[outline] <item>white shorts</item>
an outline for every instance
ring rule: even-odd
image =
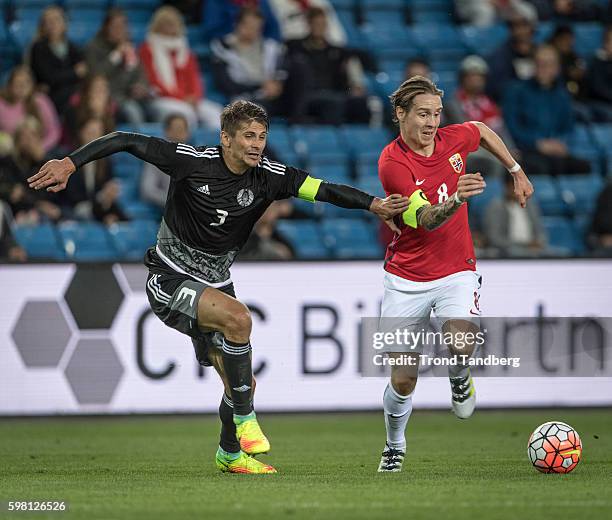
[[[381,308],[381,323],[386,322],[384,329],[404,322],[400,320],[382,320],[382,318],[409,318],[406,322],[410,328],[428,326],[432,310],[442,325],[449,319],[461,319],[469,321],[479,327],[480,321],[480,313],[479,302],[482,279],[481,275],[475,271],[462,271],[436,280],[425,282],[410,281],[385,271],[384,284],[384,293]],[[415,351],[414,347],[402,348],[396,345],[391,349],[385,349],[392,352],[404,352]]]

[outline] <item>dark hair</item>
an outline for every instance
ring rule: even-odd
[[[170,114],[164,118],[163,123],[163,127],[165,131],[167,131],[175,119],[180,119],[185,123],[188,128],[189,126],[187,119],[183,114],[179,113],[172,113]]]
[[[109,9],[106,13],[105,17],[99,30],[95,37],[106,39],[108,39],[108,31],[110,24],[115,18],[122,17],[127,17],[126,13],[120,8],[113,7]]]
[[[327,17],[327,13],[326,12],[323,8],[319,7],[311,7],[307,9],[306,14],[307,21],[310,23],[314,19],[318,17]]]
[[[263,124],[268,130],[269,126],[269,119],[267,113],[264,108],[259,105],[249,101],[243,100],[238,100],[231,103],[224,108],[221,115],[221,130],[232,136],[234,136],[242,124],[249,124],[254,121]]]
[[[429,94],[443,97],[444,92],[438,88],[431,80],[422,76],[415,76],[402,83],[398,89],[389,96],[393,109],[393,120],[397,122],[396,110],[399,106],[407,112],[409,112],[412,106],[415,97],[421,94]]]
[[[236,17],[235,25],[239,25],[245,18],[249,16],[253,16],[259,18],[260,20],[264,20],[264,16],[260,10],[256,8],[247,6],[240,9]]]

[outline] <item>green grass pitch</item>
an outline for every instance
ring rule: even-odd
[[[610,410],[479,411],[468,421],[459,421],[448,412],[415,411],[408,429],[408,452],[403,474],[376,474],[376,470],[385,436],[381,413],[346,414],[260,415],[260,421],[272,443],[272,452],[263,458],[278,467],[278,475],[249,476],[220,474],[214,466],[214,454],[218,440],[218,424],[215,417],[163,417],[8,419],[0,421],[0,502],[4,501],[2,518],[163,519],[181,518],[216,519],[236,518],[341,519],[477,519],[578,518],[582,520],[612,518],[612,414]],[[533,428],[548,420],[562,420],[574,426],[583,438],[584,458],[570,475],[541,475],[531,467],[526,454],[526,442]],[[69,502],[69,512],[48,514],[6,513],[6,500],[61,500]]]

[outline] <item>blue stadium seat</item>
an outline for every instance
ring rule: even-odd
[[[110,5],[110,0],[63,0],[63,7],[69,11],[76,8],[95,8],[103,10],[108,9]],[[102,22],[102,20],[99,21]]]
[[[433,60],[437,60],[446,59],[450,60],[460,58],[464,55],[467,49],[464,45],[461,32],[455,26],[448,24],[422,24],[414,27],[413,34],[416,41],[422,48],[426,49],[429,57]]]
[[[598,195],[603,187],[603,179],[598,175],[567,175],[559,178],[559,185],[563,199],[573,210],[574,214],[590,214],[594,209]]]
[[[85,6],[74,7],[67,11],[68,25],[69,31],[71,27],[73,25],[87,24],[85,25],[95,26],[99,29],[105,17],[107,9],[103,5],[102,7],[90,5],[83,5]],[[94,37],[95,33],[90,35],[90,39]]]
[[[483,193],[471,198],[468,203],[468,210],[470,214],[475,217],[478,221],[482,221],[482,218],[485,213],[487,207],[492,200],[503,197],[504,195],[504,186],[502,180],[495,178],[487,178],[486,181],[487,185]]]
[[[80,261],[104,261],[117,259],[117,252],[111,241],[107,230],[102,224],[95,222],[64,222],[57,227],[68,258]]]
[[[566,203],[562,200],[559,186],[556,180],[550,176],[542,175],[536,175],[530,178],[535,190],[534,197],[540,207],[542,214],[549,216],[558,216],[568,214],[569,208]]]
[[[330,0],[330,2],[333,6],[335,10],[347,10],[354,9],[356,4],[356,0]]]
[[[118,203],[123,207],[124,205],[139,201],[140,197],[140,186],[141,172],[138,172],[138,174],[115,179],[119,186],[119,192]]]
[[[111,162],[113,174],[118,178],[128,178],[139,177],[143,164],[139,159],[126,152],[120,152],[111,156]]]
[[[144,10],[148,10],[151,14],[155,9],[156,7],[162,3],[161,0],[110,0],[112,6],[117,7],[124,9],[134,8]]]
[[[201,127],[199,127],[193,131],[192,136],[192,141],[198,146],[217,146],[220,142],[220,131],[218,130]]]
[[[23,19],[18,19],[10,24],[9,29],[9,35],[13,42],[18,46],[21,51],[25,51],[32,42],[36,34],[38,25],[38,18],[25,18]]]
[[[357,180],[356,186],[363,191],[376,196],[383,198],[386,196],[382,185],[378,177],[379,176],[375,176]]]
[[[333,183],[342,184],[350,184],[353,182],[351,178],[349,169],[347,163],[341,163],[343,164],[331,165],[311,164],[307,169],[311,176]]]
[[[138,8],[128,7],[124,9],[128,18],[130,25],[131,26],[135,24],[139,25],[144,24],[148,24],[150,22],[153,11],[151,8],[140,9]]]
[[[567,140],[567,144],[570,151],[574,156],[590,161],[592,166],[592,173],[600,173],[600,161],[602,153],[598,147],[589,128],[585,125],[575,125],[574,130]]]
[[[599,124],[593,124],[591,127],[594,139],[597,145],[603,150],[607,150],[612,142],[612,123],[601,123]]]
[[[464,26],[460,28],[460,32],[463,43],[467,48],[468,52],[478,54],[483,56],[487,56],[497,49],[501,44],[505,42],[508,37],[508,30],[506,24],[498,24],[488,27]]]
[[[539,22],[536,27],[535,40],[539,45],[549,40],[552,35],[555,28],[554,22]]]
[[[378,242],[378,231],[376,227],[370,223],[359,219],[330,219],[322,221],[322,229],[326,243],[328,243],[332,249],[335,258],[349,259],[382,258],[383,254],[382,249]]]
[[[115,247],[123,259],[130,260],[141,260],[147,248],[155,245],[156,241],[156,236],[159,225],[158,221],[148,220],[135,220],[133,221],[116,223],[109,227],[109,232]]]
[[[130,201],[125,201],[120,204],[123,210],[130,219],[157,220],[161,217],[162,211],[158,206],[137,200]]]
[[[12,230],[16,241],[20,245],[25,249],[30,258],[63,260],[65,257],[65,253],[56,231],[55,226],[49,223],[42,223],[42,224],[31,226],[26,226],[20,225],[14,226]]]
[[[574,23],[573,28],[576,38],[575,48],[577,53],[586,58],[592,57],[596,50],[601,47],[603,34],[603,24],[596,22],[590,22],[588,23]]]
[[[333,126],[315,125],[310,126],[294,125],[290,130],[296,153],[305,160],[312,156],[316,155],[320,161],[327,157],[330,161],[336,162],[347,158],[347,153],[337,131]]]
[[[67,32],[69,40],[79,46],[83,47],[94,38],[100,27],[100,20],[103,19],[104,14],[100,13],[101,18],[88,18],[86,21],[78,22],[71,21],[68,25],[68,32]]]
[[[157,137],[164,137],[163,125],[160,123],[154,122],[156,123],[142,123],[138,128],[133,131],[144,134],[148,136]]]
[[[391,141],[392,137],[388,130],[384,128],[371,128],[365,125],[344,125],[340,130],[342,138],[351,154],[356,155],[360,152],[369,151],[377,151],[378,153]]]
[[[369,179],[378,179],[378,157],[363,155],[356,163],[356,171],[357,179],[361,181]]]
[[[542,218],[542,223],[547,232],[548,236],[549,245],[555,249],[555,253],[562,253],[566,252],[571,255],[577,255],[583,253],[585,249],[583,237],[580,235],[578,230],[571,219],[563,217],[557,217],[551,216]]]
[[[409,1],[407,0],[357,0],[362,8],[367,11],[376,11],[387,10],[396,11],[400,10],[404,8],[408,5]]]
[[[146,34],[148,30],[148,23],[136,23],[130,20],[129,24],[132,40],[136,45],[140,45],[144,41]]]
[[[330,255],[328,249],[325,245],[317,223],[310,221],[294,221],[280,220],[277,224],[277,230],[292,246],[298,259],[317,259],[328,258]]]
[[[412,0],[411,5],[411,10],[413,23],[418,24],[452,24],[454,7],[452,1],[442,0]]]

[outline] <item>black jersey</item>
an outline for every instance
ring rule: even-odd
[[[221,147],[194,147],[184,144],[178,144],[152,137],[148,140],[145,159],[170,176],[171,180],[163,218],[158,235],[157,254],[170,266],[209,283],[217,284],[229,281],[229,269],[239,251],[247,240],[255,223],[273,201],[295,196],[308,175],[305,171],[272,161],[264,156],[257,167],[250,168],[242,175],[235,174],[228,169],[222,157]]]

